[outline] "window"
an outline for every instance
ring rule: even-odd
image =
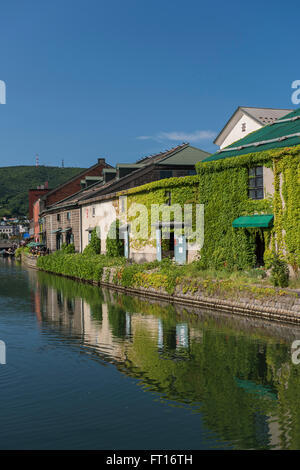
[[[95,206],[93,206],[92,209],[92,217],[95,217],[96,211]]]
[[[71,213],[69,212],[67,212],[67,220],[70,221],[71,219]]]
[[[161,170],[160,173],[160,179],[164,179],[169,178],[173,176],[173,174],[172,170]]]
[[[242,123],[241,129],[242,127],[241,131],[242,129],[242,132],[245,132],[246,130],[246,123]]]
[[[264,167],[260,166],[258,167],[250,168],[249,171],[249,191],[248,189],[249,198],[254,199],[262,199],[264,198],[263,177],[263,168]]]
[[[192,170],[188,170],[188,174],[189,176],[196,175],[196,170],[194,169]]]
[[[59,223],[60,219],[60,214],[57,214],[57,220]]]

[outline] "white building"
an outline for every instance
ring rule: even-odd
[[[251,133],[263,127],[268,124],[272,123],[278,119],[283,117],[294,110],[290,109],[257,108],[254,107],[238,107],[237,109],[225,125],[216,138],[214,142],[217,145],[222,149]]]
[[[10,237],[17,234],[16,226],[10,225],[0,225],[0,234],[4,234]]]

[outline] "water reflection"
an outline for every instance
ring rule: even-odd
[[[46,274],[31,272],[32,303],[42,329],[51,330],[65,341],[69,341],[101,361],[114,363],[121,373],[137,378],[141,387],[148,393],[155,393],[167,406],[187,408],[193,413],[201,414],[207,429],[230,447],[261,449],[271,448],[300,449],[300,413],[299,402],[300,378],[299,367],[292,365],[290,358],[290,345],[294,338],[300,338],[299,328],[266,323],[261,321],[238,318],[206,312],[194,312],[183,308],[119,294]]]

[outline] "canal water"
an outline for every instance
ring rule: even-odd
[[[0,339],[6,344],[6,364],[0,364],[0,449],[287,449],[300,449],[300,366],[292,365],[290,349],[294,339],[300,339],[299,328],[201,310],[191,310],[141,298],[128,296],[55,276],[26,269],[9,260],[2,260],[0,264]]]

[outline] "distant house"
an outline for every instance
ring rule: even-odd
[[[98,158],[97,163],[91,167],[83,171],[55,188],[50,190],[47,188],[41,187],[36,190],[31,190],[29,193],[29,199],[30,203],[29,210],[32,217],[30,225],[30,235],[37,241],[45,243],[50,235],[46,233],[46,221],[41,214],[45,213],[53,205],[70,197],[78,192],[83,188],[90,185],[90,180],[94,183],[102,180],[102,174],[104,169],[113,168],[105,160],[105,158]],[[44,191],[39,193],[38,191]]]
[[[243,138],[250,133],[255,131],[267,125],[272,123],[290,113],[293,109],[279,109],[267,108],[245,107],[240,106],[236,110],[215,139],[214,143],[220,147],[221,149],[230,145],[238,140]]]
[[[41,211],[39,220],[40,222],[40,241],[46,244],[50,251],[55,251],[61,249],[63,243],[70,244],[74,244],[76,252],[81,252],[81,213],[78,203],[81,198],[87,197],[92,194],[94,185],[90,186],[83,181],[83,189],[59,202],[49,207],[45,210]]]
[[[18,227],[15,225],[2,225],[1,223],[0,228],[0,235],[5,235],[9,238],[18,234]]]

